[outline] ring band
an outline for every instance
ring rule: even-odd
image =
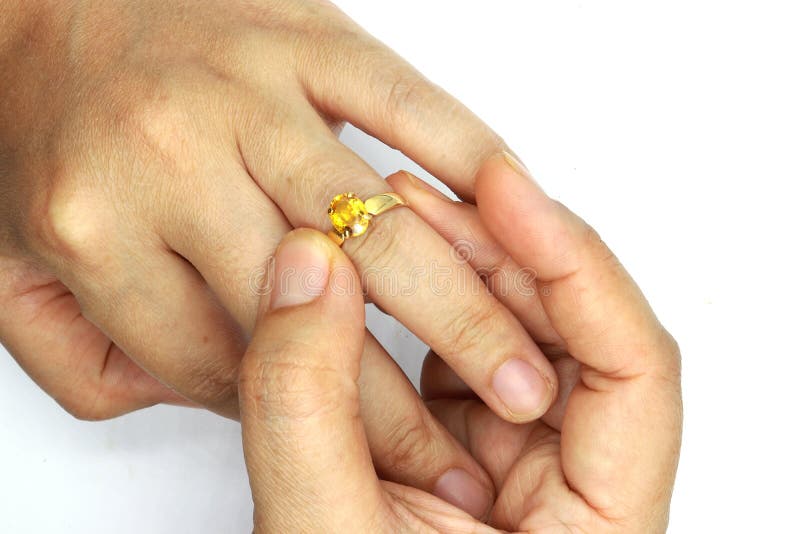
[[[363,201],[354,193],[350,192],[337,195],[333,198],[328,209],[328,215],[334,228],[327,233],[336,244],[341,246],[344,241],[352,237],[356,237],[365,233],[372,218],[396,207],[406,205],[405,200],[399,195],[395,193],[386,193],[377,195]]]

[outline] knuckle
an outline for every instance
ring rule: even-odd
[[[452,124],[458,124],[460,130],[469,132],[469,138],[473,141],[471,150],[465,152],[462,163],[475,173],[487,158],[508,147],[503,139],[489,127],[474,116],[465,105],[438,85],[427,78],[411,65],[381,43],[368,41],[357,44],[358,53],[352,56],[360,59],[354,70],[365,79],[369,96],[369,113],[386,126],[388,141],[399,139],[410,130],[419,130],[421,124],[425,124],[425,128],[444,136],[449,135]]]
[[[257,105],[245,105],[238,113],[236,118],[243,135],[241,140],[243,144],[256,146],[270,154],[275,154],[283,156],[290,161],[295,157],[301,157],[308,154],[309,134],[307,129],[298,124],[296,107],[297,103],[292,99],[271,99],[267,100],[243,91],[245,101],[255,101]],[[249,139],[248,136],[260,136],[260,139]]]
[[[96,422],[106,420],[109,418],[102,417],[96,412],[81,405],[65,404],[62,403],[61,406],[68,414],[78,421],[91,422]]]
[[[325,181],[318,179],[323,176],[330,177],[331,181],[339,183],[342,171],[331,158],[325,159],[321,150],[309,154],[307,145],[303,148],[303,143],[299,136],[293,136],[292,140],[283,144],[283,154],[287,161],[294,161],[285,166],[285,182],[290,189],[292,195],[302,203],[310,203],[317,199],[325,196]]]
[[[391,121],[392,126],[397,132],[427,110],[434,99],[440,101],[440,110],[442,105],[450,106],[451,110],[445,110],[444,116],[454,116],[457,112],[457,105],[453,99],[443,98],[443,91],[412,68],[403,64],[390,70],[383,82],[386,88],[383,93],[383,100],[377,103],[380,107],[380,115]],[[397,58],[391,58],[390,61],[397,63]]]
[[[662,374],[671,381],[680,383],[681,367],[681,350],[678,342],[663,326],[661,329],[662,337],[661,344],[661,351],[665,357],[660,361],[664,361]]]
[[[663,332],[664,344],[665,352],[670,355],[671,358],[675,360],[680,360],[681,356],[681,351],[680,346],[678,342],[671,333],[664,329],[663,328]]]
[[[297,356],[315,348],[291,343],[280,347],[271,347],[267,353],[248,353],[243,362],[239,377],[239,391],[241,402],[246,403],[248,409],[260,417],[267,417],[274,421],[301,421],[322,417],[333,411],[342,409],[343,403],[351,403],[354,414],[357,413],[358,391],[355,383],[344,379],[341,371],[328,365],[307,363]]]
[[[498,331],[498,314],[494,306],[489,303],[479,302],[472,305],[463,306],[447,320],[442,331],[444,346],[448,347],[448,354],[458,354],[467,352],[480,345],[487,332]]]
[[[583,243],[586,249],[600,257],[605,259],[609,259],[614,257],[613,253],[602,238],[597,230],[592,226],[587,223],[584,223],[583,230],[581,237]]]
[[[302,31],[312,27],[331,26],[329,19],[334,16],[343,17],[343,12],[329,0],[307,0],[303,2],[263,2],[255,3],[251,8],[242,14],[248,20],[265,29],[286,28],[295,31]]]
[[[609,264],[618,268],[622,267],[615,255],[602,238],[598,231],[588,223],[576,215],[572,215],[578,218],[580,224],[580,228],[578,232],[578,243],[581,249],[585,250],[591,258],[597,258],[602,263]],[[561,209],[568,210],[562,203]]]
[[[82,393],[70,393],[66,396],[57,399],[58,404],[70,415],[79,421],[94,422],[107,420],[121,415],[120,411],[115,409],[105,401],[102,391],[97,386],[81,389]]]
[[[419,469],[427,464],[436,455],[434,435],[419,411],[415,410],[393,422],[386,435],[386,450],[382,461],[386,462],[385,468],[390,470],[396,475],[406,473],[419,474]]]
[[[71,416],[77,420],[82,421],[98,421],[103,419],[98,417],[95,411],[78,402],[75,402],[70,399],[58,400],[59,405]]]
[[[476,269],[477,274],[481,277],[490,292],[494,295],[506,296],[521,289],[532,290],[535,283],[535,270],[518,267],[511,256],[502,250],[489,250],[483,253],[487,259],[485,261],[487,267]],[[528,286],[522,287],[523,282]]]
[[[177,175],[187,175],[196,170],[193,166],[196,158],[192,157],[194,147],[191,142],[193,136],[186,134],[192,130],[192,122],[189,115],[191,109],[196,107],[181,90],[169,86],[163,81],[161,86],[152,90],[153,94],[139,98],[119,107],[117,120],[122,138],[131,142],[149,153]]]
[[[27,240],[67,259],[83,263],[91,258],[92,252],[109,237],[109,228],[104,212],[105,208],[95,195],[87,190],[79,173],[65,172],[54,176],[54,184],[40,200],[29,215],[32,222],[29,230],[34,234]]]
[[[388,90],[386,94],[386,110],[390,112],[397,112],[404,111],[413,112],[419,103],[423,102],[435,92],[432,84],[423,78],[417,73],[406,68],[400,67],[389,75],[389,81]]]
[[[234,367],[223,367],[219,365],[210,364],[194,369],[189,379],[186,391],[182,391],[188,398],[209,408],[223,410],[237,397],[237,377],[238,369]]]
[[[292,30],[320,37],[333,37],[345,29],[354,26],[353,22],[347,17],[343,11],[330,0],[311,0],[297,4],[292,8],[296,10],[293,17]]]

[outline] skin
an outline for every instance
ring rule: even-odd
[[[282,237],[294,227],[330,228],[325,211],[333,195],[353,190],[363,198],[391,190],[391,186],[338,140],[337,131],[348,121],[408,155],[469,201],[475,197],[474,177],[481,164],[506,145],[475,115],[328,3],[320,0],[7,0],[0,9],[0,339],[23,369],[66,410],[82,420],[105,419],[163,402],[203,407],[228,417],[239,418],[237,382],[241,360],[256,322],[264,258],[272,256]],[[394,297],[368,282],[366,296],[425,340],[504,421],[533,421],[548,410],[559,390],[556,371],[515,315],[482,285],[473,267],[452,257],[449,243],[412,210],[403,207],[381,215],[366,235],[343,245],[357,270],[380,269],[393,273],[401,287],[433,261],[480,289],[467,296],[435,291],[426,276],[416,280],[418,291]],[[448,469],[461,468],[483,492],[483,502],[466,507],[475,514],[495,496],[491,478],[429,412],[387,352],[367,333],[360,380],[365,428],[378,471],[387,479],[433,492]],[[498,371],[509,361],[524,362],[539,384],[511,404],[498,393]]]
[[[420,489],[380,480],[371,464],[360,411],[358,378],[362,339],[363,303],[358,292],[339,292],[329,279],[322,293],[288,305],[264,300],[255,334],[241,369],[240,392],[244,447],[254,500],[256,532],[521,532],[652,533],[665,531],[681,436],[680,357],[676,343],[654,316],[642,293],[599,237],[584,221],[546,195],[517,162],[505,155],[490,158],[477,175],[478,216],[490,233],[484,244],[502,248],[517,265],[536,269],[540,301],[530,305],[527,322],[551,336],[552,354],[575,363],[574,381],[565,393],[564,406],[549,419],[515,425],[497,416],[461,382],[443,360],[431,355],[424,371],[425,394],[438,418],[453,432],[488,471],[497,488],[497,499],[486,514],[488,526]],[[291,232],[278,252],[280,265],[282,252],[291,247],[295,264],[307,266],[312,255],[328,269],[354,269],[350,260],[320,234],[305,230]],[[491,207],[502,200],[509,217],[499,218]],[[474,207],[460,206],[462,224],[475,214]],[[431,202],[451,202],[427,191]]]
[[[337,140],[336,133],[346,120],[409,155],[468,202],[476,198],[478,170],[506,146],[501,139],[462,105],[425,78],[327,2],[306,0],[216,1],[7,0],[0,5],[0,301],[0,340],[29,375],[71,414],[86,420],[104,419],[162,402],[200,406],[229,417],[239,417],[238,383],[242,356],[257,324],[260,289],[253,283],[285,234],[294,227],[329,228],[324,209],[335,194],[354,190],[364,198],[390,190],[403,174],[385,181]],[[533,313],[521,313],[527,299],[493,295],[480,281],[478,259],[463,262],[452,256],[447,232],[419,210],[403,208],[380,215],[366,235],[342,247],[359,273],[373,267],[395,273],[401,286],[433,260],[479,288],[469,296],[433,291],[430,278],[417,279],[417,292],[392,298],[368,282],[367,297],[408,326],[441,357],[442,379],[470,388],[501,421],[521,423],[542,419],[558,427],[565,391],[570,391],[576,362],[558,346],[559,330],[551,323],[549,337],[534,336],[548,311],[542,301]],[[496,496],[497,483],[487,465],[481,466],[446,428],[451,421],[433,417],[395,364],[369,333],[364,333],[358,378],[361,422],[376,471],[384,480],[441,496],[480,518]],[[524,362],[543,385],[522,410],[500,397],[497,376],[507,362]],[[475,235],[491,235],[489,223],[473,218]],[[466,474],[453,486],[442,481],[454,468]]]

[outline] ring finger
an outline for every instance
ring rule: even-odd
[[[170,220],[161,224],[163,237],[173,249],[189,260],[204,277],[225,307],[230,310],[248,337],[252,333],[261,291],[275,290],[275,283],[262,283],[263,277],[272,276],[271,267],[262,269],[266,258],[273,258],[278,243],[291,228],[281,212],[245,173],[218,171],[215,176],[227,175],[229,179],[209,181],[178,211],[173,210]],[[493,498],[493,484],[481,467],[430,413],[402,371],[374,338],[367,335],[360,379],[361,416],[364,420],[367,438],[377,471],[385,479],[413,486],[434,493],[478,517],[485,515]],[[231,391],[232,405],[236,402],[235,393]]]
[[[362,276],[364,287],[373,301],[408,327],[449,363],[464,380],[500,417],[517,422],[531,421],[545,413],[555,397],[557,379],[551,365],[512,313],[490,294],[474,270],[454,257],[448,243],[409,209],[394,209],[376,218],[370,223],[372,227],[365,235],[345,242],[343,246]],[[306,226],[325,231],[330,227],[325,210],[332,196],[354,190],[364,199],[391,189],[364,161],[344,147],[332,134],[311,107],[301,122],[282,126],[281,134],[285,151],[279,160],[265,157],[268,152],[260,140],[274,138],[274,130],[241,132],[243,156],[253,176],[295,227]],[[263,128],[269,128],[268,122],[251,121]]]

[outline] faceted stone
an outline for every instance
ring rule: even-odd
[[[333,198],[328,211],[331,222],[335,230],[340,234],[347,235],[348,237],[362,235],[366,230],[369,223],[370,217],[363,202],[353,193],[347,193],[345,194],[340,194]]]

